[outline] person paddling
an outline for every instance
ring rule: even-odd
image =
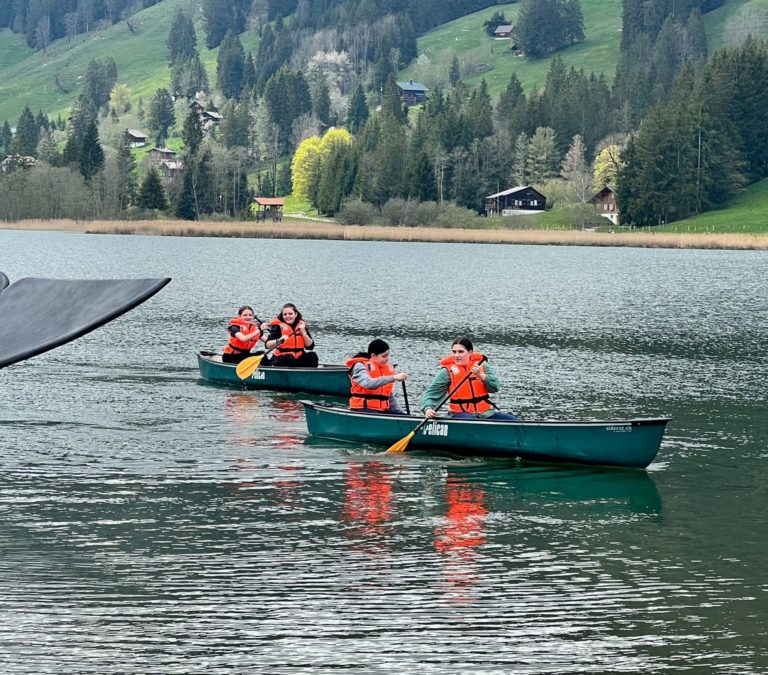
[[[270,330],[264,345],[268,349],[274,348],[274,356],[268,365],[284,367],[317,367],[319,362],[317,356],[314,352],[314,341],[300,312],[293,303],[285,303],[277,317],[270,322]]]
[[[390,352],[389,346],[383,339],[375,339],[369,344],[367,352],[360,352],[345,362],[350,369],[351,389],[351,395],[349,405],[351,409],[375,413],[396,414],[406,414],[405,410],[401,407],[394,394],[394,382],[404,382],[407,378],[407,374],[403,372],[396,373],[394,367],[389,364]]]
[[[515,415],[499,411],[490,398],[490,394],[498,392],[500,386],[498,378],[488,362],[487,357],[478,352],[474,352],[471,340],[466,337],[460,337],[453,342],[450,355],[440,361],[440,370],[427,390],[422,397],[421,408],[427,418],[437,417],[436,408],[441,400],[451,391],[458,387],[449,400],[450,416],[454,418],[475,419],[479,417],[485,419],[514,420],[518,419]]]
[[[232,363],[236,364],[253,355],[251,350],[261,341],[265,339],[264,331],[267,327],[267,323],[262,323],[255,315],[253,309],[247,305],[238,308],[238,316],[229,321],[228,331],[230,336],[227,346],[223,350],[222,359],[223,363]]]

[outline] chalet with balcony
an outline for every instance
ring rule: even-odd
[[[485,197],[485,212],[487,217],[498,216],[531,215],[544,212],[546,205],[546,197],[541,193],[530,186],[518,186]]]
[[[594,205],[597,214],[607,219],[614,225],[619,225],[619,214],[616,197],[616,191],[614,187],[606,185],[589,200]]]
[[[150,163],[157,166],[164,161],[175,161],[177,152],[162,146],[161,148],[154,148],[148,151],[147,156]]]
[[[132,129],[126,129],[127,133],[129,137],[130,141],[129,140],[130,147],[134,148],[143,147],[147,144],[148,136],[142,132],[138,130]]]
[[[411,80],[407,82],[396,82],[400,95],[400,98],[403,103],[407,105],[413,105],[422,103],[426,101],[428,90],[426,86],[419,82]]]
[[[515,26],[508,24],[504,24],[496,27],[494,31],[494,37],[498,39],[508,39],[514,37],[514,32]]]

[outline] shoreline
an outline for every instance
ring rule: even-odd
[[[704,233],[675,233],[621,230],[614,233],[571,230],[454,229],[449,228],[369,226],[347,226],[334,223],[292,220],[273,223],[257,223],[253,221],[171,221],[167,220],[131,221],[28,220],[15,222],[0,222],[0,229],[74,232],[92,234],[134,234],[152,236],[180,236],[301,239],[365,241],[386,241],[448,243],[477,243],[574,246],[608,246],[654,248],[746,250],[768,250],[768,234]]]

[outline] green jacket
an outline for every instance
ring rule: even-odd
[[[421,401],[421,409],[423,413],[429,408],[435,409],[442,399],[448,394],[451,380],[448,371],[445,367],[441,367],[431,384],[424,394]],[[495,393],[499,391],[500,385],[498,378],[487,360],[484,364],[487,376],[487,380],[484,384],[489,393]],[[489,417],[495,413],[496,409],[492,408],[478,416],[482,417]],[[447,407],[448,402],[443,405]],[[448,412],[449,417],[452,413]]]

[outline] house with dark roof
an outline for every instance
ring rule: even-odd
[[[544,212],[546,206],[546,197],[541,193],[530,186],[517,186],[485,197],[485,211],[487,217],[496,216],[530,215]]]
[[[132,129],[126,129],[127,133],[130,139],[130,147],[134,148],[138,147],[142,147],[146,145],[149,136],[138,130]]]
[[[426,101],[428,90],[426,86],[419,82],[411,80],[407,82],[400,81],[396,82],[400,95],[401,101],[407,105],[412,105],[422,103]]]

